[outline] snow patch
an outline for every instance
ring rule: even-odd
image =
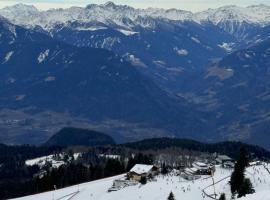
[[[44,156],[28,160],[25,161],[25,164],[28,166],[38,165],[40,168],[44,166],[47,163],[51,163],[53,168],[57,168],[65,164],[64,159],[65,154],[58,154],[56,155],[52,155]],[[74,153],[73,156],[75,160],[78,159],[81,154],[82,153]]]
[[[98,45],[99,48],[104,48],[110,50],[111,50],[111,49],[115,44],[120,43],[121,43],[121,42],[120,38],[116,37],[108,37],[104,39],[100,46]]]
[[[175,52],[176,51],[178,55],[182,56],[186,56],[190,53],[185,49],[181,49],[175,48]]]
[[[53,76],[49,76],[45,78],[44,81],[47,82],[55,81],[56,79],[57,78]]]
[[[252,58],[250,57],[252,56],[247,53],[246,53],[243,55],[247,58]]]
[[[191,39],[195,42],[199,44],[201,43],[199,39],[195,37],[191,37]]]
[[[107,28],[108,27],[97,26],[93,26],[91,27],[80,27],[76,28],[76,30],[81,31],[93,31],[102,30],[106,30]]]
[[[134,35],[139,33],[140,32],[128,31],[130,30],[117,29],[118,31],[127,36],[129,36]]]
[[[3,64],[9,61],[12,56],[14,52],[12,51],[11,51],[7,53],[5,57],[3,62],[1,63]]]
[[[52,167],[57,168],[66,163],[63,161],[58,161],[54,159],[54,155],[48,155],[50,156],[45,156],[29,160],[26,160],[25,163],[28,167],[29,166],[38,165],[40,167],[44,166],[47,163],[51,163],[52,165]]]
[[[153,63],[157,66],[163,68],[166,66],[166,62],[164,61],[158,60],[154,60]]]
[[[127,59],[133,64],[133,65],[142,67],[147,68],[147,65],[146,65],[138,58],[131,54],[130,56],[129,54]]]
[[[48,57],[49,53],[49,49],[45,50],[45,51],[40,53],[37,59],[39,64],[40,63],[41,63]]]
[[[218,45],[218,47],[222,48],[228,52],[231,52],[233,50],[232,45],[233,47],[233,43],[227,43],[223,42],[223,43]]]

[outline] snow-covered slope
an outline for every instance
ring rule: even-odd
[[[166,199],[171,191],[175,194],[176,200],[186,199],[187,200],[211,200],[206,196],[213,194],[214,188],[212,185],[212,179],[206,176],[194,181],[186,181],[177,176],[161,176],[157,177],[157,181],[149,182],[145,185],[136,185],[127,187],[115,192],[106,192],[112,186],[113,180],[125,177],[123,175],[118,176],[96,181],[91,182],[62,189],[17,199],[18,200],[34,200],[38,199],[40,200],[61,199],[84,200],[88,199],[99,200],[127,200],[125,199],[134,200],[162,200]],[[249,167],[246,173],[251,180],[255,188],[256,193],[240,199],[242,200],[269,200],[270,190],[269,191],[270,176],[263,166]],[[219,195],[224,192],[226,193],[227,199],[231,196],[228,182],[231,170],[218,167],[214,177],[216,193]],[[204,190],[206,194],[202,194]]]
[[[251,6],[247,7],[227,6],[215,9],[210,9],[202,12],[194,13],[188,11],[173,9],[168,9],[168,10],[156,8],[141,9],[137,9],[124,5],[116,5],[112,2],[108,2],[100,5],[94,4],[90,4],[84,8],[80,7],[73,7],[66,9],[53,9],[46,11],[39,11],[33,6],[19,4],[1,9],[0,14],[12,21],[12,23],[29,26],[40,26],[48,30],[58,23],[64,23],[76,21],[87,23],[95,21],[107,24],[114,24],[128,28],[139,26],[147,28],[154,26],[148,23],[142,18],[161,18],[171,20],[192,20],[200,23],[206,21],[210,21],[216,24],[226,21],[253,23],[263,25],[269,24],[270,20],[270,6],[262,5]]]
[[[215,9],[209,9],[205,11],[199,12],[194,14],[194,18],[193,19],[199,22],[206,21],[210,21],[214,23],[215,24],[226,21],[245,22],[259,24],[263,25],[268,24],[269,24],[270,18],[270,6],[262,5],[258,5],[246,7],[242,7],[236,6],[230,5],[232,6],[226,6]]]
[[[225,31],[233,35],[240,40],[247,39],[249,35],[252,35],[256,30],[261,28],[270,24],[270,6],[262,5],[256,5],[254,6],[245,7],[231,6],[226,6],[216,9],[209,9],[205,11],[201,12],[195,14],[193,18],[195,22],[201,23],[209,21],[218,26]]]
[[[49,163],[51,164],[53,168],[57,168],[61,166],[62,165],[66,164],[65,157],[68,154],[55,154],[57,155],[52,155],[44,156],[28,160],[25,161],[25,164],[28,166],[38,165],[40,168],[47,164],[45,163]],[[78,153],[74,153],[73,156],[74,160],[75,160],[82,154]],[[72,160],[71,159],[71,157],[69,157],[68,161]]]

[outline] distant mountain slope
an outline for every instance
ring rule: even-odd
[[[106,120],[111,122],[118,120],[122,128],[120,128],[122,136],[119,136],[119,128],[117,132],[119,137],[135,139],[160,135],[191,134],[199,128],[201,123],[199,115],[195,117],[192,113],[193,108],[182,99],[173,97],[158,87],[150,80],[142,75],[129,63],[107,50],[88,48],[79,48],[56,41],[44,34],[14,25],[3,19],[0,23],[1,42],[0,49],[0,108],[21,110],[25,113],[35,113],[51,111],[62,114],[61,120],[66,114],[84,119],[88,119],[100,123]],[[16,119],[10,120],[12,124],[17,123],[22,127],[32,124],[27,130],[48,130],[45,132],[51,133],[50,127],[46,124],[55,113],[46,113],[41,125],[34,125],[35,118],[21,123]],[[145,128],[149,132],[138,133],[141,127]],[[127,123],[132,124],[131,128],[124,128]],[[61,121],[59,127],[66,126]],[[108,126],[107,121],[103,127]],[[151,128],[157,129],[152,132]],[[72,119],[66,122],[71,123]],[[5,136],[4,140],[10,136]]]
[[[35,7],[20,4],[0,10],[0,13],[16,24],[22,25],[30,29],[35,28],[46,33],[56,39],[74,46],[100,48],[111,50],[123,57],[137,67],[137,69],[152,78],[156,83],[170,91],[177,91],[184,81],[188,73],[196,73],[204,68],[214,60],[224,56],[238,45],[235,37],[224,31],[210,21],[195,21],[191,19],[192,13],[185,11],[173,9],[169,10],[159,9],[135,9],[128,6],[116,5],[111,2],[100,5],[91,4],[83,8],[75,7],[68,9],[52,10],[49,12],[38,11]],[[30,20],[21,20],[25,18]]]
[[[190,74],[197,74],[208,65],[234,51],[242,48],[246,48],[250,44],[266,38],[270,31],[264,27],[270,25],[269,21],[270,17],[270,7],[266,5],[256,5],[247,7],[227,6],[195,13],[187,11],[174,9],[158,9],[154,8],[144,9],[137,9],[124,5],[117,5],[111,2],[103,4],[91,4],[85,7],[73,7],[66,9],[57,9],[46,11],[40,11],[33,6],[19,4],[1,9],[0,14],[6,17],[14,23],[24,26],[31,29],[34,28],[46,33],[56,39],[77,46],[100,48],[111,50],[120,55],[137,66],[137,69],[151,77],[156,83],[170,91],[175,92],[181,91],[180,85],[182,86],[189,78]]]
[[[88,128],[108,133],[119,141],[135,140],[147,137],[177,136],[210,141],[223,140],[241,140],[262,145],[268,149],[269,127],[269,61],[270,7],[265,5],[250,6],[244,8],[236,6],[227,6],[196,13],[173,9],[138,9],[109,2],[101,5],[92,4],[82,8],[76,7],[46,11],[39,11],[34,7],[21,4],[0,10],[0,14],[6,17],[14,23],[22,25],[24,28],[13,25],[5,19],[1,20],[0,61],[1,65],[0,72],[0,131],[5,134],[0,134],[0,141],[14,143],[18,140],[25,143],[25,138],[30,138],[33,143],[43,141],[52,133],[58,131],[60,127],[70,126]],[[107,50],[95,49],[89,47],[108,49]],[[256,137],[258,133],[263,139]]]
[[[169,88],[172,91],[172,85],[179,88],[180,82],[188,72],[196,73],[204,68],[213,61],[224,56],[233,49],[237,41],[234,37],[226,33],[218,27],[210,23],[199,24],[192,21],[181,22],[161,19],[155,19],[147,17],[139,20],[152,25],[148,28],[136,26],[131,29],[124,28],[118,25],[107,25],[101,22],[83,23],[79,21],[56,25],[49,33],[56,39],[75,46],[84,47],[102,48],[114,51],[136,66],[138,70],[149,76],[163,87]]]
[[[52,136],[44,145],[47,146],[66,146],[64,147],[73,146],[96,146],[111,145],[115,144],[114,140],[109,136],[103,133],[84,129],[72,128],[64,128]]]
[[[186,139],[168,138],[157,138],[153,139],[148,139],[136,142],[124,144],[122,146],[128,147],[133,149],[144,150],[157,150],[177,147],[180,148],[187,150],[203,152],[216,153],[228,155],[234,157],[232,158],[236,158],[238,157],[241,146],[245,146],[250,154],[254,156],[254,157],[263,158],[270,158],[270,152],[258,146],[249,145],[244,143],[238,142],[231,142],[209,143],[203,143],[193,140]]]
[[[186,90],[185,94],[180,94],[195,103],[200,107],[206,111],[216,113],[216,117],[215,122],[218,128],[216,136],[233,140],[236,139],[247,141],[254,144],[259,144],[267,148],[270,148],[269,143],[270,136],[269,131],[269,116],[270,84],[269,80],[270,70],[270,53],[269,49],[270,45],[270,40],[268,39],[246,49],[237,51],[226,57],[211,67],[195,81],[189,85],[190,88]]]

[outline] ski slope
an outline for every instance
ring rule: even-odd
[[[188,181],[184,180],[178,176],[173,175],[165,176],[158,176],[156,181],[149,182],[145,185],[139,185],[127,187],[115,192],[106,192],[112,186],[113,180],[123,178],[125,175],[121,175],[87,183],[82,184],[54,191],[39,194],[20,198],[16,200],[70,200],[137,200],[166,200],[170,192],[173,192],[177,200],[211,200],[207,195],[213,195],[215,191],[218,197],[221,193],[225,192],[227,199],[230,199],[230,188],[228,183],[232,170],[228,169],[224,169],[218,166],[214,177],[214,187],[212,178],[208,176],[204,176],[197,180],[193,181]],[[250,167],[246,170],[246,174],[251,180],[256,191],[256,193],[240,199],[243,200],[270,200],[270,173],[261,165],[259,166],[254,166]],[[266,167],[270,168],[270,164]]]

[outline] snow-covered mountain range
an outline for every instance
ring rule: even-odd
[[[85,7],[73,7],[66,9],[52,9],[45,11],[41,11],[34,7],[29,5],[19,4],[1,9],[0,14],[10,20],[15,24],[31,26],[35,26],[37,25],[49,30],[57,24],[77,21],[86,23],[95,21],[104,23],[108,25],[113,24],[124,27],[128,29],[138,26],[150,28],[154,25],[142,19],[153,18],[161,18],[169,20],[194,21],[198,23],[202,23],[206,21],[209,21],[215,24],[222,23],[228,21],[236,23],[241,23],[243,22],[255,24],[263,26],[270,24],[270,6],[264,5],[258,5],[246,7],[230,6],[226,6],[215,9],[209,9],[205,11],[194,13],[185,10],[152,8],[144,9],[136,9],[132,7],[124,5],[117,5],[112,2],[108,2],[100,5],[95,4],[91,4]]]
[[[258,40],[265,40],[265,27],[270,26],[270,6],[264,5],[259,5],[246,7],[226,6],[195,13],[188,11],[173,9],[162,9],[158,8],[138,9],[124,5],[117,5],[112,2],[108,2],[100,5],[94,4],[90,4],[85,7],[73,7],[65,9],[52,9],[45,11],[41,11],[30,5],[19,4],[1,9],[0,14],[14,24],[23,26],[27,28],[35,28],[46,32],[58,40],[63,41],[78,46],[85,46],[97,48],[103,48],[114,51],[136,64],[142,66],[150,65],[159,66],[165,66],[172,69],[175,73],[175,68],[191,65],[189,68],[203,66],[209,63],[209,60],[224,56],[230,52]],[[154,51],[161,51],[160,46],[155,47],[160,41],[164,41],[163,48],[165,52],[151,52]],[[165,54],[171,54],[162,60],[159,54]],[[193,54],[198,55],[195,60]]]

